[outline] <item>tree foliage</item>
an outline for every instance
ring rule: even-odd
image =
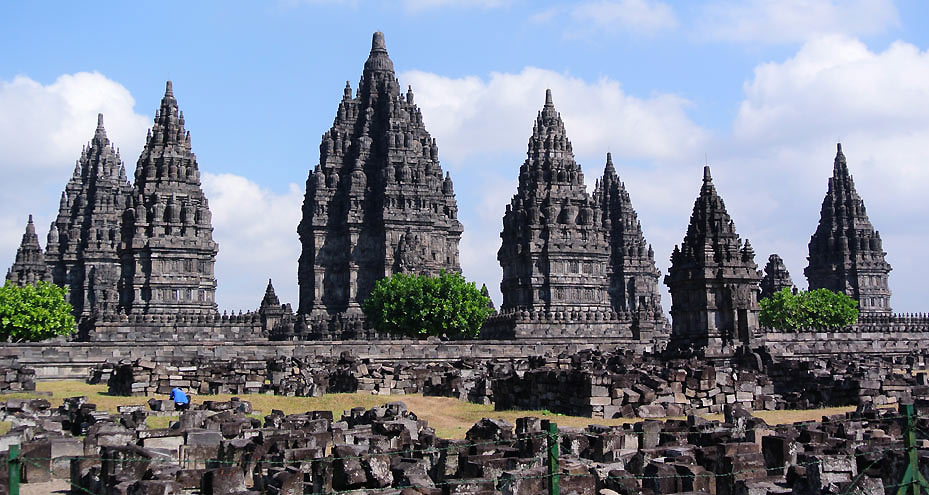
[[[20,287],[8,281],[0,289],[0,339],[10,342],[39,341],[59,335],[70,335],[75,329],[75,319],[71,312],[73,308],[66,300],[67,290],[51,283],[41,281]]]
[[[761,324],[765,327],[782,330],[788,330],[806,328],[836,329],[854,324],[857,320],[859,312],[857,303],[854,299],[843,293],[838,293],[825,289],[819,289],[794,293],[789,288],[785,288],[780,291],[760,301],[761,311],[759,318]]]
[[[437,277],[398,273],[378,281],[370,295],[365,299],[362,309],[371,324],[381,330],[414,337],[441,336],[452,338],[476,338],[484,322],[492,311],[489,298],[481,294],[473,282],[468,282],[462,275],[455,273],[449,274],[444,271]]]

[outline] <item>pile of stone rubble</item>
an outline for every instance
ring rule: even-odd
[[[365,392],[382,395],[419,394],[451,397],[483,404],[494,404],[498,410],[512,409],[547,410],[567,414],[591,417],[657,418],[721,412],[726,405],[738,405],[751,410],[801,409],[871,403],[882,406],[929,396],[924,357],[886,358],[837,357],[775,361],[764,355],[749,354],[736,361],[678,360],[616,352],[585,351],[571,355],[539,356],[520,359],[405,362],[363,360],[345,353],[339,358],[281,358],[264,361],[231,360],[160,363],[145,359],[104,364],[93,371],[91,382],[107,381],[110,394],[139,396],[168,393],[173,386],[199,393],[269,393],[288,396],[319,396],[326,393]]]
[[[140,406],[123,408],[118,415],[100,412],[83,398],[66,399],[63,405],[53,409],[47,400],[10,400],[0,403],[0,415],[13,424],[10,432],[0,437],[0,449],[21,445],[24,480],[31,483],[60,477],[78,486],[71,493],[168,494],[270,494],[381,493],[393,495],[544,494],[548,483],[546,435],[538,418],[519,418],[514,425],[502,420],[484,419],[474,424],[462,440],[439,439],[432,428],[398,401],[371,409],[355,408],[335,419],[329,410],[286,415],[275,410],[258,420],[248,401],[206,402],[182,413],[169,429],[148,429],[144,418],[151,412]],[[556,438],[560,451],[558,468],[562,494],[585,495],[699,493],[753,495],[789,493],[802,494],[844,493],[855,482],[852,493],[881,495],[895,489],[905,467],[902,420],[895,410],[861,406],[857,411],[806,423],[770,426],[737,405],[725,406],[724,421],[711,421],[692,415],[685,420],[645,421],[613,427],[560,428]],[[916,404],[921,419],[929,416],[929,402]],[[929,420],[919,419],[918,430],[929,430]],[[927,451],[919,451],[920,462],[929,462]],[[925,434],[918,432],[918,441],[927,444]]]

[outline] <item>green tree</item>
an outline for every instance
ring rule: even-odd
[[[781,330],[789,330],[805,328],[812,328],[835,329],[854,324],[857,320],[859,312],[856,301],[844,293],[838,293],[823,289],[793,293],[789,288],[785,288],[771,296],[760,301],[761,311],[759,318],[760,323],[766,327]]]
[[[442,272],[436,277],[398,273],[378,281],[370,295],[365,300],[362,308],[366,317],[374,327],[387,332],[415,337],[442,336],[453,338],[476,338],[484,322],[492,311],[489,298],[481,294],[473,282],[468,282],[461,274]]]
[[[8,281],[0,289],[0,339],[9,342],[38,341],[61,335],[68,335],[75,331],[75,318],[71,313],[73,308],[66,300],[67,290],[51,283],[41,281],[20,287]]]

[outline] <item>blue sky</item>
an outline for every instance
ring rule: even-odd
[[[454,178],[465,233],[461,247],[464,275],[488,286],[499,304],[500,269],[496,259],[503,208],[513,193],[533,119],[550,87],[591,190],[609,150],[629,191],[661,271],[666,273],[671,248],[682,239],[706,159],[741,236],[752,241],[760,269],[771,252],[782,254],[796,283],[805,289],[806,244],[815,228],[837,141],[841,140],[857,185],[894,268],[890,279],[895,311],[926,311],[924,281],[929,278],[923,247],[929,244],[926,191],[929,179],[929,3],[882,0],[815,0],[674,2],[654,0],[585,0],[574,2],[511,0],[407,0],[395,1],[284,0],[263,2],[21,2],[5,6],[0,30],[0,184],[0,265],[11,265],[28,214],[35,214],[42,242],[81,146],[91,138],[99,112],[130,171],[169,78],[190,129],[214,215],[215,237],[221,244],[217,265],[220,309],[254,309],[270,276],[283,300],[296,302],[297,225],[307,171],[317,163],[320,136],[330,126],[346,80],[356,87],[374,30],[383,31],[401,83],[412,85],[429,131],[437,139],[442,165]]]

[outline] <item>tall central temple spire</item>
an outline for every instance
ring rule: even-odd
[[[371,51],[365,64],[358,93],[355,97],[347,82],[332,128],[321,137],[319,164],[308,175],[302,218],[298,230],[302,245],[298,276],[300,288],[299,313],[323,318],[338,314],[359,314],[361,303],[379,279],[398,271],[437,274],[442,270],[460,272],[458,248],[462,227],[457,218],[457,205],[451,178],[440,167],[436,142],[425,129],[420,109],[415,105],[412,88],[402,95],[382,33],[373,34]]]

